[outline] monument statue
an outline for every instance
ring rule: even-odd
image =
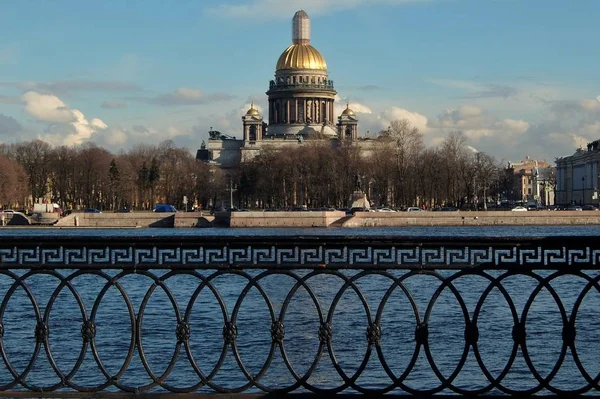
[[[361,179],[359,174],[356,174],[355,177],[355,191],[362,191],[361,184]]]
[[[355,188],[348,205],[352,208],[362,208],[366,210],[370,209],[370,203],[368,200],[367,195],[362,189],[362,180],[360,174],[357,173],[355,176]]]

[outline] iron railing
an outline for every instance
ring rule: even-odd
[[[278,82],[271,80],[269,86],[269,92],[278,91],[284,91],[301,89],[302,90],[312,89],[319,90],[334,90],[334,85],[332,79],[322,83],[296,83]]]
[[[600,334],[600,270],[600,245],[595,237],[492,238],[310,237],[148,237],[130,238],[90,237],[85,239],[8,237],[0,240],[0,353],[3,361],[0,371],[0,396],[90,396],[160,393],[188,394],[389,393],[422,395],[443,394],[599,394],[600,367],[597,351]]]

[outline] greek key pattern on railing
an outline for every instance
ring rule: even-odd
[[[578,325],[582,304],[588,295],[600,294],[599,273],[594,276],[577,271],[554,271],[545,276],[527,271],[488,272],[472,269],[443,273],[434,270],[406,271],[395,273],[383,270],[345,271],[320,269],[299,271],[283,270],[255,270],[253,274],[242,270],[219,270],[204,274],[191,270],[165,270],[163,274],[147,271],[123,271],[110,274],[100,270],[55,271],[35,270],[20,274],[0,269],[0,277],[8,282],[0,310],[0,353],[3,359],[0,375],[9,376],[10,381],[0,381],[0,391],[24,389],[36,392],[49,392],[61,389],[89,393],[116,389],[133,393],[170,391],[179,393],[205,391],[228,393],[255,391],[282,393],[305,391],[328,394],[350,390],[363,393],[400,392],[414,394],[432,394],[442,392],[465,394],[480,394],[498,391],[509,394],[550,392],[557,394],[599,393],[599,377],[588,371],[580,358]],[[537,369],[531,353],[532,327],[528,322],[535,315],[534,304],[543,292],[549,293],[561,323],[555,327],[561,334],[556,362],[547,374]],[[118,294],[129,323],[130,339],[125,339],[126,354],[113,373],[107,365],[98,337],[103,331],[97,318],[111,288]],[[442,293],[454,298],[461,323],[455,329],[460,332],[460,358],[453,370],[443,370],[436,360],[431,315],[435,313]],[[504,299],[510,325],[498,334],[511,338],[509,354],[500,367],[486,363],[479,344],[491,330],[479,322],[491,300],[492,290]],[[299,328],[308,328],[306,323],[293,323],[290,308],[301,291],[307,294],[316,326],[313,331],[305,331],[318,347],[307,370],[298,370],[290,359],[289,332]],[[215,353],[219,359],[211,370],[203,370],[193,344],[210,338],[193,312],[202,293],[209,293],[214,301],[221,334]],[[58,327],[52,322],[55,309],[66,294],[73,297],[77,306],[62,320],[70,329],[80,331],[81,349],[71,370],[61,370],[59,354],[53,351],[62,338],[52,334]],[[166,304],[175,316],[170,342],[159,342],[155,348],[145,342],[143,334],[149,304],[157,291],[166,294]],[[23,322],[21,318],[7,320],[8,304],[20,295],[29,303],[34,317],[28,337],[34,347],[33,354],[9,352],[6,344],[18,328],[11,324]],[[270,336],[266,358],[258,370],[250,370],[243,359],[238,342],[242,335],[255,336],[260,331]],[[412,340],[393,342],[394,347],[405,346],[411,354],[406,366],[399,372],[384,347],[399,324],[409,323]],[[252,290],[258,293],[261,305],[270,320],[254,325],[255,331],[247,331],[238,323],[241,311]],[[553,383],[568,355],[573,356],[574,370],[584,384],[567,390]],[[421,353],[436,379],[434,386],[423,388],[408,383]],[[508,281],[515,278],[529,279],[534,285],[521,309],[508,289]],[[423,306],[419,305],[417,292],[407,282],[413,278],[431,278],[439,283]],[[89,311],[84,304],[84,293],[77,289],[77,279],[98,279],[101,288]],[[103,381],[94,385],[87,385],[77,379],[85,357],[92,358]],[[355,370],[347,370],[340,362],[336,344],[341,342],[350,351],[362,348],[365,356],[357,360]],[[457,286],[462,278],[476,277],[482,281],[482,289],[473,302],[467,301]],[[216,281],[225,277],[242,280],[231,310],[226,304],[225,296]],[[359,329],[362,340],[347,342],[341,338],[338,326],[343,315],[353,318],[354,329]],[[273,301],[265,282],[273,277],[291,279],[290,288],[284,291],[280,302]],[[520,388],[507,381],[517,364],[517,359],[523,359],[529,372],[529,385]],[[577,290],[569,289],[569,296],[575,296],[574,302],[565,303],[553,285],[563,278],[575,278],[580,282]],[[476,367],[485,385],[464,387],[456,382],[467,365]],[[337,279],[340,288],[328,286],[331,302],[327,307],[319,300],[320,293],[312,282],[323,277]],[[123,378],[136,355],[142,364],[143,379],[150,381],[135,385],[125,382]],[[286,385],[265,383],[266,376],[277,356],[283,362],[280,370],[290,382]],[[49,300],[40,304],[34,294],[34,282],[42,277],[57,282],[49,290]],[[230,381],[222,365],[227,356],[233,356],[241,376],[233,386],[225,386],[217,381]],[[401,294],[409,313],[406,319],[391,318],[386,309],[398,302],[394,294]],[[383,295],[373,304],[364,288],[364,279],[378,277],[378,289]],[[339,380],[339,385],[329,386],[321,379],[315,382],[311,379],[323,363],[333,367],[329,382]],[[148,289],[128,293],[123,282],[133,276],[149,280]],[[45,364],[53,377],[41,384],[30,375],[36,363]],[[147,359],[148,353],[162,351],[167,365],[163,371],[157,373]],[[193,281],[193,287],[183,299],[170,279],[183,277]],[[373,361],[382,371],[383,379],[365,386],[360,380],[373,366]],[[187,379],[185,385],[172,385],[170,377],[186,368],[194,381]],[[337,312],[346,308],[340,304],[351,293],[360,312]]]
[[[139,265],[147,266],[184,265],[195,267],[218,265],[227,265],[265,267],[275,265],[294,265],[322,267],[331,266],[381,266],[385,267],[406,266],[425,266],[440,267],[490,265],[514,266],[523,265],[541,265],[545,266],[582,264],[595,266],[600,264],[600,248],[574,248],[559,247],[555,248],[489,247],[411,247],[380,247],[376,246],[327,248],[323,246],[304,247],[296,246],[260,246],[226,247],[206,247],[200,246],[184,248],[137,247],[67,248],[63,247],[51,248],[34,247],[30,248],[13,247],[0,249],[0,265],[10,266],[19,265],[46,266],[60,265],[69,266],[91,265],[104,266],[109,265],[116,266]]]

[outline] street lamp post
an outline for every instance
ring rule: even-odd
[[[539,172],[537,168],[534,169],[533,180],[533,190],[532,190],[535,202],[536,202],[536,207],[538,206],[540,201],[539,186],[538,181],[539,183]]]
[[[369,199],[370,203],[375,203],[373,202],[372,193],[372,186],[376,181],[375,179],[371,177],[368,183],[368,201]]]
[[[233,182],[231,177],[230,180],[230,198],[230,209],[234,208],[233,207]]]
[[[582,196],[581,205],[585,205],[585,176],[582,176],[581,181],[582,179]]]
[[[229,180],[229,192],[230,196],[229,209],[231,210],[233,207],[233,179],[231,175],[230,174],[226,174],[226,176]]]
[[[541,182],[541,188],[542,188],[540,196],[541,204],[542,208],[546,208],[547,204],[546,191],[546,182],[545,180]]]

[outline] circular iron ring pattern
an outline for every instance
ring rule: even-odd
[[[599,391],[600,374],[594,375],[587,370],[582,359],[577,324],[586,322],[580,312],[585,301],[593,295],[600,296],[600,275],[575,270],[544,273],[509,271],[464,270],[445,273],[428,270],[399,271],[371,270],[219,270],[209,273],[192,270],[153,270],[109,272],[82,269],[74,271],[31,270],[23,273],[0,270],[4,288],[0,308],[0,352],[5,372],[12,379],[0,385],[0,391],[24,389],[36,392],[47,392],[66,389],[81,392],[97,392],[115,389],[134,393],[167,391],[179,393],[212,391],[222,393],[256,392],[283,393],[306,391],[322,394],[342,392],[431,394],[449,392],[464,395],[482,394],[497,391],[509,394],[582,394]],[[442,294],[449,294],[457,304],[457,311],[464,323],[463,345],[454,370],[442,370],[435,360],[435,352],[431,345],[431,316]],[[506,303],[512,324],[505,334],[514,337],[510,353],[497,374],[493,376],[490,367],[481,355],[479,344],[486,337],[480,318],[492,292],[497,292]],[[553,300],[562,333],[562,344],[556,348],[558,357],[545,375],[537,369],[529,347],[534,336],[528,334],[534,326],[527,322],[535,312],[534,303],[543,292]],[[98,335],[106,324],[98,322],[99,308],[108,304],[109,289],[116,294],[129,322],[127,339],[120,343],[125,346],[124,359],[116,373],[110,373],[101,356]],[[152,369],[146,354],[158,348],[148,348],[143,335],[147,308],[157,289],[165,295],[175,318],[171,341],[160,343],[166,365],[159,375]],[[260,306],[268,315],[265,334],[271,337],[266,356],[257,371],[251,371],[244,362],[238,340],[243,334],[251,337],[258,332],[245,330],[253,326],[238,325],[241,307],[250,300],[249,292],[257,292]],[[288,330],[304,327],[293,324],[288,311],[300,291],[305,293],[314,308],[314,320],[319,329],[307,331],[318,347],[306,370],[297,370],[291,360]],[[212,297],[222,322],[222,342],[215,352],[218,358],[211,370],[203,372],[191,342],[203,339],[203,330],[192,314],[203,291]],[[398,375],[393,372],[394,358],[385,353],[384,344],[389,337],[389,329],[395,322],[385,317],[387,307],[398,303],[397,292],[410,311],[407,315],[413,322],[414,341],[406,349],[411,353],[406,366]],[[342,298],[353,297],[364,315],[350,314],[361,327],[362,341],[353,343],[354,348],[364,348],[364,357],[356,360],[357,367],[354,371],[345,370],[338,358],[334,344],[338,338],[341,320],[338,313]],[[65,296],[72,298],[76,305],[71,314],[72,328],[81,332],[81,348],[74,351],[75,362],[69,370],[61,370],[50,342],[60,342],[61,337],[53,335],[53,316],[57,303]],[[14,329],[14,318],[7,319],[9,304],[21,294],[36,319],[27,321],[36,328],[27,335],[35,349],[19,358],[7,352],[6,343]],[[409,386],[406,381],[415,368],[420,354],[439,384],[432,388]],[[455,384],[469,358],[470,353],[487,385],[470,389]],[[568,389],[554,383],[570,354],[583,384]],[[424,277],[437,281],[425,306],[420,306],[408,281]],[[528,366],[530,387],[522,388],[511,386],[505,382],[518,358]],[[104,381],[95,385],[76,381],[86,357],[93,359]],[[525,305],[519,310],[506,282],[516,278],[529,280],[533,290],[521,295]],[[373,361],[377,361],[387,377],[387,382],[364,386],[358,382]],[[88,313],[78,281],[82,278],[96,279],[99,290]],[[462,278],[477,276],[483,287],[481,293],[467,301],[458,285]],[[290,384],[272,386],[267,374],[277,358],[284,364]],[[216,382],[217,376],[225,380],[227,371],[223,367],[230,355],[243,378],[236,381],[233,387],[225,387]],[[330,380],[339,379],[343,383],[332,386],[311,381],[321,364],[328,364],[336,373]],[[140,362],[147,383],[136,385],[122,381],[134,361]],[[320,302],[316,281],[324,276],[338,281],[338,285],[328,284],[331,303],[328,307]],[[40,303],[32,283],[34,279],[44,278],[57,283],[47,294],[48,300]],[[274,301],[270,294],[271,278],[284,278],[290,282],[280,301]],[[182,386],[167,382],[181,366],[198,379]],[[47,364],[56,382],[40,381],[30,376],[37,363]],[[363,287],[375,275],[382,296],[374,307]],[[560,278],[578,282],[577,291],[568,293],[575,299],[567,304],[561,297]],[[237,278],[237,296],[231,300],[231,292],[224,293],[215,279]],[[133,277],[147,281],[144,289],[128,292],[124,279]],[[183,295],[171,281],[175,278],[187,278],[194,288]]]

